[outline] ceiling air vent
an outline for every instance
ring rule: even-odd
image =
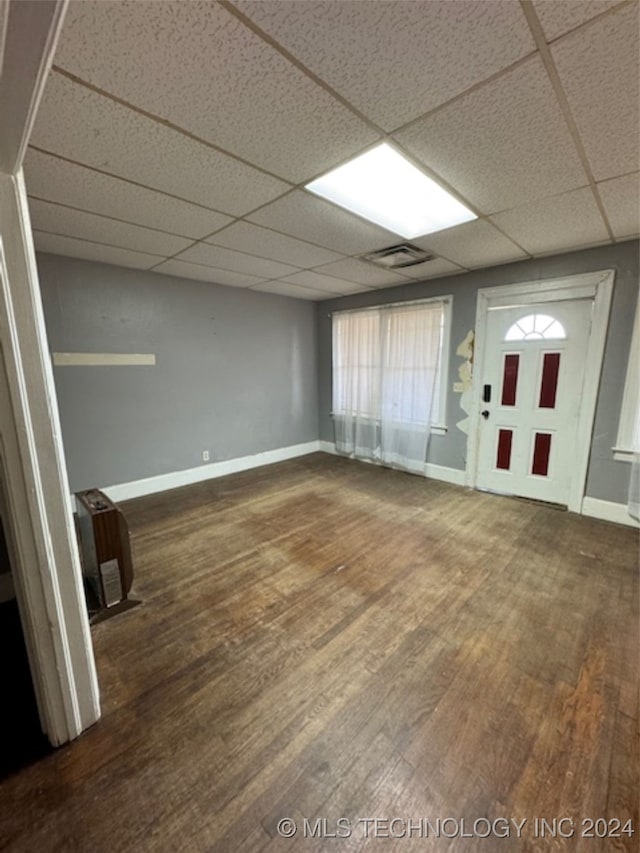
[[[435,256],[428,253],[409,243],[403,243],[370,253],[361,256],[362,259],[373,263],[388,269],[406,267],[426,262],[434,259]]]

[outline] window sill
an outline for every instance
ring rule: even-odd
[[[448,431],[447,426],[442,424],[432,424],[430,428],[430,433],[434,435],[446,435]],[[330,416],[332,419],[339,415],[333,412],[330,412]],[[381,423],[377,419],[376,423]]]
[[[638,456],[637,452],[632,450],[618,447],[612,448],[613,456],[614,460],[619,461],[630,463],[634,461],[634,456]]]

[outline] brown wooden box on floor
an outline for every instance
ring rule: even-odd
[[[95,597],[97,607],[91,607],[93,620],[118,612],[135,603],[127,599],[133,580],[133,570],[128,526],[122,511],[98,488],[76,493],[77,527],[85,580],[88,587],[88,597]]]

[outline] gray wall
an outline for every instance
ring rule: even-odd
[[[329,314],[334,310],[448,294],[453,294],[451,353],[448,376],[447,435],[431,437],[428,461],[464,471],[466,462],[466,436],[454,424],[465,416],[459,405],[460,395],[453,392],[453,382],[458,379],[457,369],[463,360],[454,353],[458,344],[475,324],[477,289],[605,269],[616,270],[613,300],[596,414],[586,493],[591,497],[626,503],[629,477],[629,463],[614,461],[611,449],[615,445],[639,283],[638,240],[620,244],[494,267],[448,277],[317,303],[320,439],[328,441],[334,440],[331,412],[331,322]]]
[[[156,353],[157,366],[97,367],[59,367],[54,370],[68,471],[72,490],[107,486],[202,465],[202,449],[208,449],[214,462],[317,439],[318,424],[315,319],[313,303],[41,253],[37,258],[50,351]]]

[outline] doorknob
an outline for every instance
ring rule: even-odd
[[[485,420],[489,418],[490,412],[486,409],[481,412],[482,417],[485,419]]]

